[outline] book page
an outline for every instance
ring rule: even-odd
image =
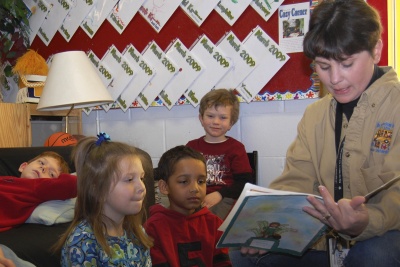
[[[240,198],[237,202],[224,223],[226,228],[216,247],[241,247],[243,246],[278,252],[300,255],[322,235],[323,235],[327,226],[319,220],[303,211],[303,207],[312,205],[307,201],[307,194],[276,190],[259,187],[247,183]]]
[[[287,191],[280,190],[276,190],[268,188],[263,187],[249,183],[246,183],[244,188],[241,194],[236,202],[234,206],[224,221],[219,228],[220,231],[225,231],[228,225],[237,211],[246,196],[265,195],[269,194],[282,195],[309,195],[311,194],[307,194]],[[322,199],[320,196],[313,195],[316,197]]]

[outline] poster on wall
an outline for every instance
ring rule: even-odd
[[[180,6],[187,15],[200,27],[201,25],[206,19],[220,0],[210,0],[206,1],[202,0],[183,0],[180,5]]]
[[[114,7],[107,18],[107,19],[112,26],[121,34],[125,29],[128,25],[139,9],[144,2],[146,0],[134,0],[136,1],[128,0],[119,0],[117,4]]]
[[[133,66],[131,65],[114,45],[112,45],[105,54],[102,59],[102,63],[109,68],[112,72],[113,78],[111,82],[106,88],[115,102],[122,92],[137,73]],[[107,111],[112,107],[113,103],[109,104],[102,105],[103,109]]]
[[[278,12],[279,22],[278,20],[279,28],[279,45],[286,53],[303,52],[303,42],[304,36],[308,30],[309,26],[310,12],[310,5],[308,2],[296,4],[280,6]]]
[[[47,14],[46,18],[41,26],[38,31],[38,35],[43,42],[48,46],[51,41],[56,33],[63,22],[68,13],[72,7],[72,2],[68,0],[64,0],[62,1],[52,1],[51,3],[52,7],[49,13]]]
[[[87,55],[90,61],[96,70],[104,85],[107,88],[110,83],[111,83],[113,78],[111,70],[106,66],[102,62],[100,58],[91,50],[87,51]],[[90,114],[90,113],[94,108],[95,107],[89,107],[81,109],[88,115]]]
[[[251,4],[250,4],[253,9],[266,21],[271,17],[278,8],[283,2],[285,0],[252,0]]]
[[[198,105],[202,97],[214,87],[223,77],[229,71],[232,66],[232,63],[229,58],[225,56],[221,50],[204,34],[191,46],[190,50],[196,58],[198,58],[201,64],[205,67],[202,73],[195,83],[194,83],[185,91],[184,95],[195,108]]]
[[[163,27],[168,21],[169,19],[179,6],[182,0],[146,0],[142,6],[140,7],[139,12],[148,23],[159,33]]]
[[[258,65],[240,84],[236,89],[247,102],[250,102],[257,94],[281,68],[289,59],[289,57],[278,45],[261,27],[257,26],[243,41],[244,45],[250,49],[260,63]]]
[[[154,78],[146,86],[143,90],[138,96],[137,100],[144,109],[148,108],[158,95],[164,88],[174,77],[178,71],[178,66],[168,58],[156,42],[152,41],[145,49],[143,53],[142,53],[150,63],[156,70],[156,74]]]
[[[159,97],[167,108],[170,109],[173,107],[189,86],[195,81],[204,70],[204,67],[188,48],[177,38],[170,46],[165,53],[166,53],[167,57],[174,61],[179,69],[176,77],[160,92]]]
[[[151,65],[147,59],[131,44],[129,44],[122,53],[124,57],[136,70],[136,74],[126,87],[118,98],[116,102],[121,108],[125,113],[132,104],[137,107],[137,103],[133,101],[138,97],[140,93],[149,83],[155,75],[156,71]]]
[[[215,88],[224,88],[228,89],[235,88],[256,68],[258,63],[258,59],[254,56],[250,49],[246,47],[232,31],[230,31],[221,39],[217,46],[225,55],[231,59],[232,66],[225,76],[215,85]]]
[[[221,0],[217,5],[214,10],[231,26],[233,25],[242,14],[245,10],[250,4],[252,0],[243,0],[239,1],[235,0]]]
[[[104,64],[100,58],[91,50],[88,51],[88,56],[90,60],[96,69],[102,81],[106,88],[111,83],[113,78],[111,70],[106,66]]]
[[[33,10],[36,12],[32,12],[28,19],[29,23],[30,32],[29,37],[29,41],[31,45],[40,27],[44,21],[51,8],[51,6],[47,1],[43,0],[36,1],[30,0],[24,0],[25,5],[26,5],[29,10]]]
[[[80,26],[86,33],[90,38],[94,38],[93,37],[96,33],[109,14],[112,10],[115,5],[117,4],[118,0],[97,0],[94,6],[83,21],[82,22]]]
[[[69,12],[65,18],[61,26],[58,31],[64,38],[67,42],[69,42],[79,27],[81,23],[85,18],[93,7],[94,3],[93,1],[79,0],[75,0],[74,5]]]

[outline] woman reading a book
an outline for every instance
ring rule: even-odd
[[[303,42],[305,55],[315,61],[315,69],[329,95],[308,106],[299,124],[297,137],[288,149],[285,168],[282,174],[269,185],[274,189],[307,193],[323,196],[324,203],[311,196],[307,198],[311,206],[302,208],[308,214],[320,220],[336,233],[339,239],[352,243],[344,260],[343,266],[400,266],[400,182],[395,183],[367,199],[365,195],[400,175],[400,94],[400,84],[394,69],[390,67],[378,67],[383,47],[381,36],[382,28],[379,15],[365,0],[325,0],[312,11],[309,29]],[[263,253],[253,248],[245,248],[231,253],[231,261],[237,266],[329,266],[325,237],[321,239],[300,257],[273,253]]]

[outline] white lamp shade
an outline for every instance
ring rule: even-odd
[[[45,84],[42,94],[41,94],[37,109],[43,111],[63,110],[70,109],[74,104],[74,108],[81,108],[101,105],[115,102],[104,85],[95,68],[90,61],[86,54],[82,51],[69,51],[60,53],[54,55]]]

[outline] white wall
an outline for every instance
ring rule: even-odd
[[[205,134],[198,119],[198,109],[190,105],[175,106],[170,111],[165,107],[150,107],[146,110],[139,108],[131,108],[125,114],[120,108],[106,112],[102,110],[92,111],[89,115],[83,114],[83,134],[87,136],[97,134],[97,125],[103,131],[109,134],[112,140],[122,141],[141,148],[148,152],[152,158],[155,166],[163,152],[176,145],[185,144],[190,140]],[[240,118],[228,134],[242,142],[248,151],[258,150],[259,158],[259,174],[258,181],[261,186],[268,186],[272,179],[281,173],[283,169],[287,147],[295,138],[297,126],[306,106],[316,100],[314,98],[309,100],[299,100],[281,101],[241,103]]]

